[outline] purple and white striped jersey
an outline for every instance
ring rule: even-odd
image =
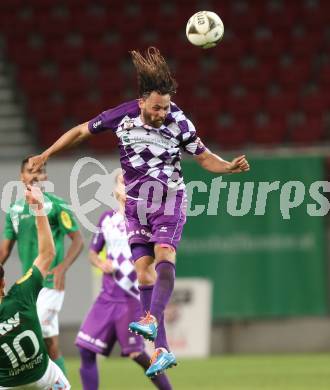
[[[115,133],[119,140],[120,158],[122,168],[124,172],[124,178],[128,196],[134,198],[139,197],[139,190],[144,182],[157,180],[162,184],[165,190],[169,189],[184,190],[185,186],[183,180],[180,161],[181,157],[181,149],[193,155],[198,155],[207,149],[197,136],[195,128],[192,123],[176,105],[172,102],[164,123],[159,129],[143,124],[140,115],[140,110],[137,100],[133,100],[103,112],[89,122],[88,126],[91,133],[95,134],[110,129]]]
[[[126,231],[124,215],[117,211],[107,211],[101,215],[98,225],[98,230],[94,235],[89,248],[98,253],[106,246],[107,259],[112,260],[115,271],[112,275],[108,274],[103,274],[102,287],[102,293],[106,294],[112,301],[124,301],[133,296],[139,300],[139,294],[137,278],[133,263],[131,261],[131,254]]]

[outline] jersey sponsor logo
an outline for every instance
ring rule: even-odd
[[[162,232],[167,232],[167,226],[162,226],[159,231]]]
[[[0,336],[2,336],[11,331],[20,325],[20,321],[19,312],[17,312],[14,316],[4,321],[5,322],[0,323]]]
[[[31,267],[26,273],[26,274],[21,277],[21,278],[16,281],[16,284],[20,284],[24,282],[31,277],[32,273],[33,273],[33,269]]]
[[[63,211],[61,211],[60,215],[61,221],[63,225],[66,229],[71,229],[72,227],[72,220],[70,216],[67,212]]]
[[[20,218],[23,220],[24,219],[32,217],[31,216],[31,214],[22,214]]]

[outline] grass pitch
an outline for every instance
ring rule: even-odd
[[[168,371],[174,390],[330,390],[330,354],[312,354],[310,355],[264,355],[225,357],[214,357],[202,360],[198,359],[192,360],[180,359],[177,367]],[[100,376],[100,390],[150,390],[155,388],[144,375],[142,370],[133,362],[128,359],[111,358],[99,360]],[[68,374],[73,390],[81,389],[79,377],[79,359],[66,359]]]

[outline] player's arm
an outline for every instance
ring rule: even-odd
[[[51,146],[41,154],[30,158],[29,161],[30,167],[35,171],[41,168],[50,157],[64,150],[71,148],[76,145],[80,143],[86,139],[92,136],[91,132],[89,130],[88,125],[88,121],[69,130],[65,133]]]
[[[58,290],[64,290],[65,284],[65,277],[66,273],[71,266],[78,257],[82,250],[84,245],[82,235],[79,230],[79,226],[74,216],[66,202],[63,199],[58,202],[54,203],[54,207],[56,207],[57,223],[59,227],[63,234],[69,237],[71,241],[68,249],[62,261],[55,267],[50,271],[54,276],[54,288]]]
[[[4,265],[6,261],[10,255],[13,248],[16,240],[17,238],[15,230],[12,221],[11,217],[10,212],[6,212],[5,224],[3,234],[3,239],[1,243],[0,244],[0,264]]]
[[[115,130],[121,120],[125,115],[121,106],[103,112],[88,122],[86,122],[75,127],[65,133],[50,147],[41,154],[33,157],[29,159],[29,163],[34,172],[41,168],[50,157],[66,149],[71,148],[81,142],[95,134],[111,129]]]
[[[100,258],[99,253],[92,249],[90,249],[89,252],[89,260],[92,265],[99,269],[104,273],[108,273],[110,274],[114,272],[114,269],[112,261],[110,260],[105,261]]]
[[[112,273],[114,270],[112,265],[112,261],[105,261],[101,259],[100,254],[102,252],[105,245],[105,239],[102,227],[103,221],[107,213],[104,213],[100,218],[97,225],[97,230],[94,234],[91,241],[89,248],[89,260],[91,264],[105,273]]]
[[[54,288],[58,290],[64,290],[65,286],[65,277],[66,273],[71,266],[77,258],[81,252],[83,248],[83,239],[80,231],[74,231],[76,232],[71,232],[67,234],[71,240],[71,243],[65,256],[63,261],[51,270],[51,273],[54,274]]]
[[[42,192],[39,188],[32,186],[27,186],[26,197],[27,203],[29,203],[35,212],[36,225],[37,229],[38,247],[38,255],[34,262],[34,264],[39,270],[43,277],[47,276],[47,272],[52,261],[55,255],[55,248],[53,239],[47,215],[44,211],[43,206],[44,205]]]
[[[11,239],[3,239],[0,244],[0,264],[4,265],[6,261],[10,255],[15,243],[15,240]]]
[[[216,173],[237,173],[249,171],[250,167],[248,162],[244,155],[235,158],[230,162],[223,159],[217,155],[211,152],[211,151],[207,149],[199,155],[194,156],[195,160],[205,169],[211,172]]]

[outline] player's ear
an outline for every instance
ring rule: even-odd
[[[141,98],[138,99],[138,104],[140,109],[144,109],[145,107],[145,99]]]

